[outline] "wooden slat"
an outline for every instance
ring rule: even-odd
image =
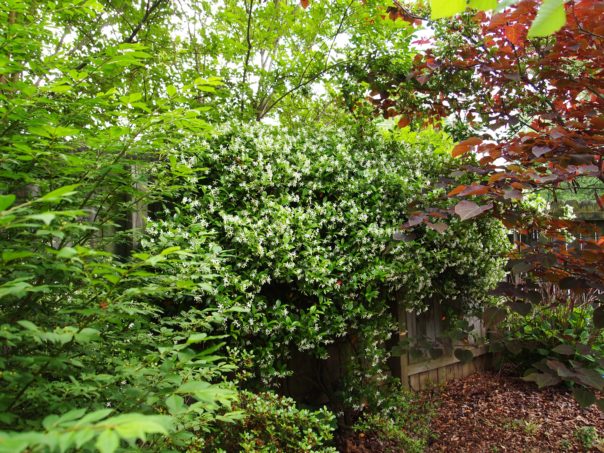
[[[455,379],[459,379],[463,377],[463,372],[461,363],[455,363],[454,367],[455,373]]]
[[[408,365],[408,371],[409,375],[411,375],[423,372],[428,371],[450,365],[450,364],[459,363],[459,360],[454,356],[446,356],[438,359],[426,361],[418,363]],[[475,357],[488,353],[486,346],[482,346],[474,349],[473,347],[467,349],[471,350]]]
[[[453,365],[449,365],[446,367],[447,373],[447,380],[454,380],[456,376],[455,375],[455,369],[457,365],[458,364],[451,364]]]
[[[419,374],[419,386],[421,390],[422,390],[426,389],[430,387],[430,372],[428,371],[429,372],[424,372]]]
[[[418,391],[420,390],[420,386],[419,375],[418,374],[414,374],[416,375],[409,376],[409,384],[412,389],[416,391]]]
[[[470,363],[460,364],[461,365],[462,373],[462,377],[464,377],[468,376],[473,373],[473,369],[471,361]]]
[[[438,383],[440,384],[444,384],[448,379],[448,372],[447,367],[442,367],[436,370],[438,375]]]

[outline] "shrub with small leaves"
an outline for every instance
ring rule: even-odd
[[[331,343],[355,339],[356,357],[352,357],[348,382],[360,391],[385,376],[388,354],[384,343],[394,328],[389,306],[398,293],[406,307],[422,311],[434,299],[445,300],[464,312],[475,308],[487,299],[486,292],[502,277],[503,256],[509,244],[502,228],[496,221],[480,220],[470,225],[453,222],[448,226],[437,222],[406,242],[392,240],[407,212],[426,203],[435,203],[444,193],[435,182],[453,167],[448,137],[432,129],[419,133],[381,131],[367,127],[362,131],[350,126],[292,131],[260,124],[252,126],[229,125],[181,160],[193,170],[186,187],[196,186],[197,190],[184,190],[175,201],[183,206],[173,210],[170,206],[146,227],[151,238],[143,243],[148,250],[159,250],[169,244],[200,250],[214,249],[224,251],[225,260],[214,264],[217,285],[213,292],[197,294],[197,303],[218,308],[219,313],[234,309],[224,326],[239,348],[253,353],[256,374],[264,384],[274,384],[291,373],[286,364],[295,349],[326,359]],[[195,281],[201,276],[196,269],[179,268],[173,272]],[[349,405],[359,405],[363,399],[347,389],[343,391]]]
[[[244,391],[239,394],[239,399],[235,407],[241,410],[245,415],[242,419],[232,424],[225,425],[222,431],[214,437],[210,437],[204,451],[226,451],[281,453],[302,453],[306,452],[329,453],[336,453],[335,448],[331,447],[334,431],[336,426],[334,414],[324,408],[314,411],[298,408],[292,399],[284,397],[268,392],[256,394]]]
[[[355,432],[376,437],[388,443],[396,451],[403,451],[409,453],[421,453],[425,451],[431,436],[430,421],[434,412],[433,403],[421,395],[402,388],[399,382],[389,382],[390,390],[385,396],[377,409],[363,413],[354,426]]]

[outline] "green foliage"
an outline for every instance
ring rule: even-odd
[[[216,419],[235,420],[240,414],[228,410],[237,393],[223,376],[235,370],[234,364],[218,355],[223,339],[213,333],[225,317],[210,310],[172,310],[168,301],[189,296],[196,285],[189,279],[172,275],[172,267],[196,266],[219,258],[211,251],[193,254],[168,246],[154,253],[129,253],[139,238],[132,230],[133,212],[142,211],[142,206],[170,196],[181,185],[188,168],[178,165],[176,156],[182,156],[181,143],[206,136],[210,127],[203,117],[207,108],[197,98],[199,91],[212,92],[219,83],[216,79],[183,78],[178,88],[168,84],[166,71],[173,63],[161,49],[170,33],[170,11],[165,1],[147,5],[147,13],[126,2],[117,7],[93,2],[9,2],[0,4],[0,22],[7,25],[0,54],[0,147],[3,153],[0,162],[0,328],[0,450],[13,452],[86,449],[112,452],[127,443],[150,451],[168,448],[186,449],[192,438],[207,431]],[[198,284],[211,287],[209,274]]]
[[[402,451],[410,453],[421,453],[425,451],[428,445],[431,435],[429,424],[434,412],[434,408],[431,402],[423,398],[418,394],[400,388],[400,383],[392,384],[391,390],[387,395],[378,410],[369,412],[361,416],[354,426],[355,431],[369,435],[374,435],[385,441],[396,451]]]
[[[597,431],[595,427],[591,426],[582,426],[576,429],[575,429],[573,433],[576,438],[580,441],[583,448],[587,451],[593,448],[599,443],[603,441],[602,440]]]
[[[401,72],[409,68],[411,30],[407,22],[386,20],[379,2],[315,2],[306,10],[295,1],[267,2],[107,2],[63,0],[38,2],[11,0],[0,4],[0,22],[5,27],[0,50],[0,352],[0,451],[98,450],[104,453],[126,448],[148,451],[195,450],[207,440],[253,451],[260,445],[294,451],[327,451],[334,418],[325,410],[314,412],[296,409],[290,400],[238,392],[230,379],[245,377],[249,366],[265,385],[291,373],[286,364],[295,349],[324,358],[333,342],[354,339],[357,350],[340,393],[347,405],[360,409],[367,399],[375,409],[384,407],[380,392],[388,355],[384,345],[392,330],[388,304],[398,292],[409,307],[422,310],[431,298],[449,298],[459,310],[473,309],[485,299],[484,293],[500,277],[505,238],[499,225],[483,220],[469,227],[454,223],[443,233],[428,228],[410,242],[391,241],[405,210],[436,202],[444,192],[434,182],[452,168],[447,136],[431,130],[416,134],[406,130],[378,133],[369,124],[356,129],[337,107],[314,130],[297,111],[313,85],[330,74],[367,54],[386,63],[393,43],[405,49],[393,64]],[[234,123],[214,131],[212,124],[223,118],[259,119],[277,111],[297,132]],[[359,50],[349,53],[337,38],[346,33]],[[316,97],[305,105],[322,110]],[[146,214],[155,218],[143,232]],[[232,426],[234,437],[220,437]]]
[[[436,19],[454,16],[459,13],[465,11],[466,7],[468,6],[465,0],[446,1],[440,0],[431,0],[430,4],[431,10],[431,18]]]
[[[541,5],[528,33],[528,38],[545,37],[552,35],[563,27],[566,22],[566,14],[563,0],[543,0]],[[430,0],[431,18],[436,19],[451,17],[464,12],[468,7],[474,9],[485,11],[494,9],[497,11],[502,10],[514,4],[519,2],[519,0],[503,0],[498,2],[497,0],[471,0],[467,2],[464,0],[456,0],[452,1],[442,0]]]
[[[361,36],[365,44],[371,42],[374,48],[383,50],[389,47],[393,29],[407,27],[411,35],[411,26],[403,21],[394,22],[384,17],[384,5],[381,1],[371,0],[362,3],[345,0],[336,0],[329,2],[314,2],[307,8],[302,7],[299,0],[284,0],[265,2],[254,0],[231,0],[219,2],[205,0],[185,3],[175,7],[175,22],[179,24],[188,44],[186,51],[193,61],[180,67],[182,75],[208,77],[219,76],[229,88],[215,93],[221,101],[214,104],[221,120],[238,119],[248,121],[267,119],[299,123],[316,121],[334,101],[333,97],[318,95],[317,86],[329,91],[334,79],[346,78],[345,70],[356,62],[348,52],[349,40]],[[398,55],[407,54],[408,45],[398,49]],[[381,33],[383,40],[374,39],[374,33]]]
[[[111,409],[104,409],[87,413],[85,409],[75,409],[59,416],[55,415],[50,415],[43,420],[44,432],[24,432],[10,435],[0,434],[0,451],[5,452],[18,453],[25,450],[32,451],[50,451],[86,448],[91,446],[94,440],[94,446],[100,453],[111,453],[117,450],[122,440],[134,445],[138,441],[145,443],[149,434],[160,434],[167,435],[170,429],[170,417],[158,415],[146,415],[131,413],[110,417]]]
[[[554,33],[563,27],[566,22],[566,14],[564,6],[564,0],[544,0],[528,32],[528,38],[545,37]]]
[[[0,362],[3,391],[0,395],[0,425],[4,430],[0,447],[7,451],[20,451],[37,446],[72,448],[94,444],[100,451],[115,451],[121,440],[146,442],[150,448],[158,442],[157,434],[179,433],[170,443],[180,445],[187,430],[207,430],[218,409],[228,406],[237,394],[227,386],[210,383],[235,368],[214,353],[222,344],[211,333],[225,318],[213,312],[192,310],[170,318],[157,319],[161,312],[152,302],[191,290],[193,283],[177,279],[165,270],[190,257],[175,246],[154,255],[139,253],[126,262],[117,262],[112,254],[81,246],[56,248],[45,246],[34,253],[28,252],[40,239],[40,231],[77,231],[79,211],[46,211],[49,203],[67,202],[76,193],[70,186],[0,212],[0,235],[3,245],[3,260],[12,264],[0,269],[0,296],[3,302],[0,341],[6,354]],[[222,419],[236,419],[237,413],[226,412]],[[114,409],[117,415],[107,418]]]
[[[435,202],[443,192],[433,183],[451,164],[448,139],[437,132],[360,133],[351,127],[317,131],[310,128],[290,134],[269,126],[232,126],[205,143],[187,163],[193,168],[206,169],[193,178],[199,189],[181,194],[184,207],[147,226],[153,240],[143,242],[150,251],[174,244],[199,249],[227,250],[226,259],[213,268],[218,284],[214,292],[197,296],[198,303],[218,304],[219,310],[235,309],[225,326],[240,348],[253,352],[256,375],[267,384],[290,373],[286,365],[293,350],[303,351],[326,359],[330,343],[356,338],[359,355],[348,381],[357,391],[373,388],[370,382],[386,368],[385,340],[391,335],[392,324],[388,305],[398,292],[408,307],[422,310],[432,298],[448,300],[461,311],[478,307],[486,298],[485,293],[501,276],[501,264],[508,242],[501,227],[496,222],[480,221],[470,226],[455,222],[442,234],[429,228],[411,242],[391,240],[409,206]],[[346,391],[348,406],[358,405],[362,398],[355,392]],[[175,269],[180,272],[196,280],[195,270]],[[209,231],[210,236],[198,232]]]
[[[297,408],[293,400],[270,393],[255,394],[248,392],[242,392],[235,407],[245,413],[245,416],[234,424],[224,425],[222,430],[213,437],[209,438],[204,451],[279,452],[299,453],[311,451],[327,453],[337,451],[332,447],[328,446],[332,443],[332,433],[335,428],[335,416],[325,408],[315,411]]]
[[[563,382],[573,386],[573,393],[581,406],[589,406],[597,401],[592,390],[602,390],[604,386],[604,330],[594,327],[594,308],[589,305],[576,307],[559,305],[554,307],[538,306],[526,315],[512,314],[506,319],[502,331],[503,335],[502,342],[505,347],[508,360],[516,366],[518,372],[524,373],[524,379],[537,383],[539,387],[557,384]]]

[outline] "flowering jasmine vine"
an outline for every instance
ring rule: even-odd
[[[462,225],[454,220],[443,234],[428,229],[414,241],[398,242],[391,240],[411,206],[434,205],[444,193],[434,183],[451,169],[450,143],[446,135],[433,131],[418,132],[411,141],[375,131],[361,135],[352,129],[307,130],[289,134],[280,129],[260,124],[252,127],[227,127],[216,136],[198,145],[186,162],[194,169],[195,180],[181,196],[182,207],[147,224],[151,239],[145,245],[151,248],[174,244],[213,256],[200,268],[177,269],[194,281],[207,273],[218,276],[216,291],[200,292],[197,303],[220,308],[227,320],[224,327],[241,346],[254,354],[256,372],[263,382],[272,383],[289,373],[287,364],[293,350],[305,351],[317,357],[326,357],[329,345],[354,335],[363,345],[355,349],[361,357],[350,366],[350,384],[358,387],[383,375],[389,353],[384,346],[394,327],[388,306],[397,295],[409,309],[424,311],[431,300],[453,301],[468,312],[486,300],[486,292],[500,280],[507,242],[502,226],[488,219]]]

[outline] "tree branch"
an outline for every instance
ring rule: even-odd
[[[129,44],[133,43],[136,37],[143,27],[149,20],[154,11],[158,9],[161,4],[168,0],[156,0],[151,4],[147,3],[145,10],[145,13],[139,22],[132,31],[129,36],[122,41],[122,44]],[[89,64],[89,61],[84,61],[78,65],[75,69],[79,71],[81,70]]]
[[[249,8],[246,0],[245,6],[247,15],[246,40],[247,50],[246,52],[243,71],[241,86],[241,90],[240,109],[241,115],[243,115],[244,107],[244,103],[243,90],[245,86],[246,82],[249,64],[249,61],[251,57],[252,46],[251,39],[251,27],[253,8],[253,0],[250,0],[249,4]]]

